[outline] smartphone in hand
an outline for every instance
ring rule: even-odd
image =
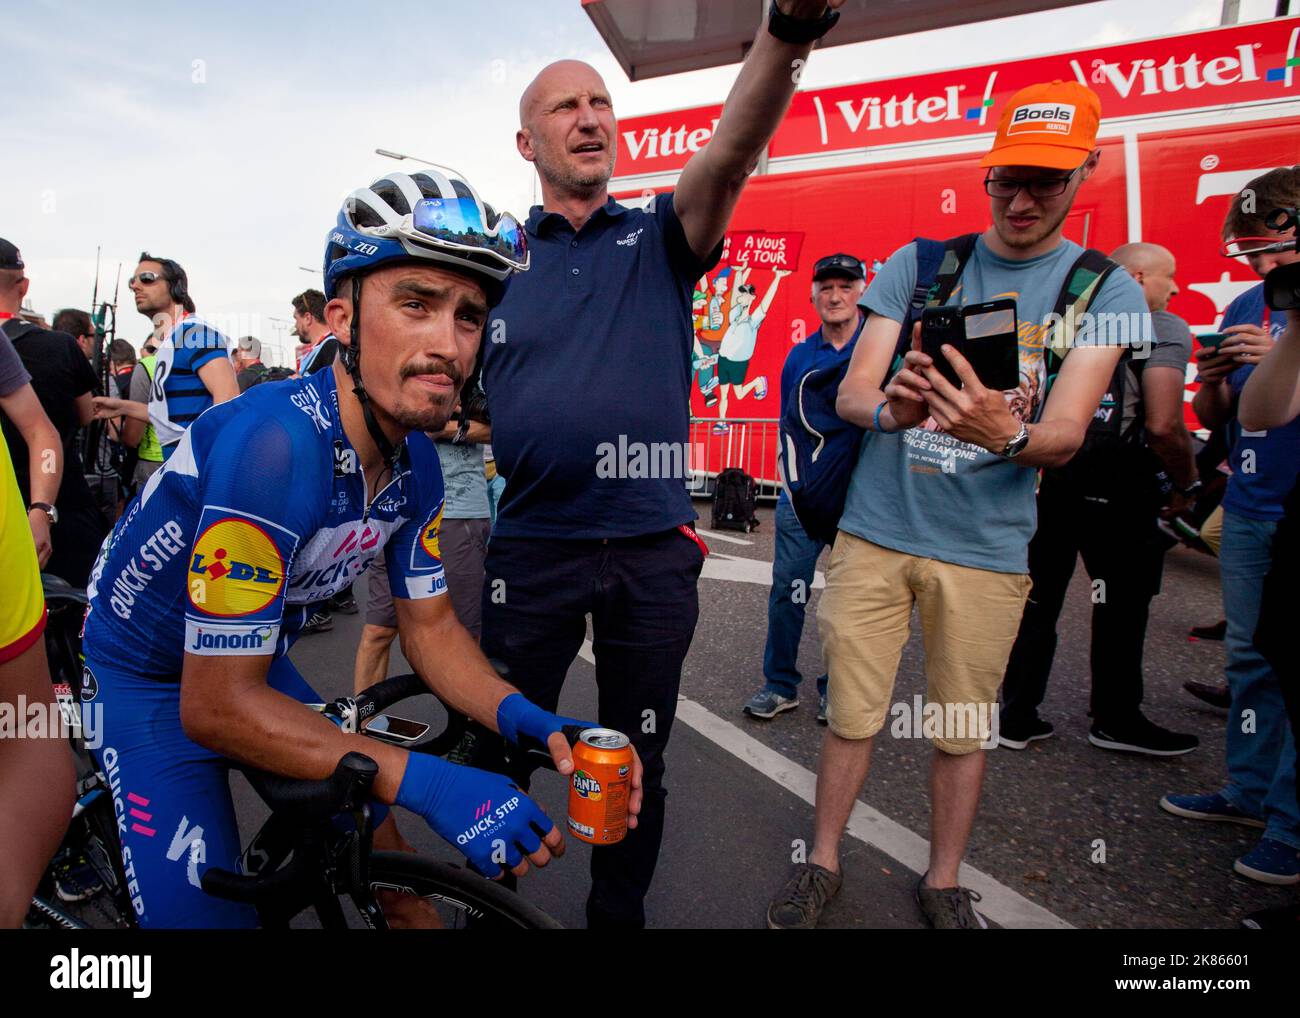
[[[946,343],[960,352],[964,352],[965,342],[964,320],[961,307],[953,305],[923,309],[921,324],[921,350],[931,357],[936,368],[954,387],[961,389],[962,383],[951,363],[944,355],[941,348]]]
[[[922,314],[921,336],[923,352],[930,356],[946,379],[959,389],[962,383],[941,348],[944,344],[951,345],[969,361],[982,385],[990,389],[1001,391],[1018,388],[1020,380],[1018,326],[1015,300],[1008,297],[964,307],[952,306],[925,309]]]
[[[963,309],[965,337],[964,354],[974,369],[982,385],[996,391],[1016,389],[1020,383],[1019,348],[1017,312],[1015,299],[1002,298],[990,302],[968,305]]]

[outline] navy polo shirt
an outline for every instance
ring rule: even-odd
[[[692,341],[691,298],[697,281],[718,259],[722,245],[702,260],[691,251],[669,193],[658,195],[646,211],[623,206],[611,199],[576,232],[562,215],[533,207],[526,225],[531,254],[530,270],[516,275],[485,331],[484,382],[492,413],[492,444],[498,471],[507,479],[493,533],[501,536],[588,539],[636,536],[670,529],[697,518],[686,490]]]

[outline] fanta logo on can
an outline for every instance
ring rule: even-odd
[[[284,582],[284,563],[276,544],[266,531],[252,522],[235,518],[225,518],[214,522],[203,531],[196,541],[189,571],[191,578],[189,589],[191,603],[206,614],[218,616],[241,616],[258,612],[271,603],[280,592]]]
[[[580,770],[575,772],[572,781],[574,791],[580,796],[598,802],[602,797],[602,791],[599,781],[587,772]]]

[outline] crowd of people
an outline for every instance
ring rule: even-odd
[[[687,444],[697,281],[717,262],[736,201],[795,93],[790,69],[835,22],[836,1],[780,0],[761,28],[708,143],[688,163],[676,188],[634,208],[608,196],[617,138],[611,96],[593,67],[571,60],[549,65],[521,95],[517,150],[539,173],[543,199],[523,224],[485,204],[468,182],[438,169],[387,176],[351,193],[328,234],[323,287],[294,295],[295,367],[268,367],[256,336],[231,339],[200,317],[180,263],[142,252],[128,286],[151,329],[139,352],[119,338],[105,348],[87,311],[62,310],[49,329],[21,317],[29,281],[19,248],[0,240],[0,399],[8,463],[1,463],[5,624],[0,633],[0,694],[49,700],[36,567],[90,593],[83,650],[122,786],[150,800],[151,824],[126,827],[143,926],[249,926],[252,909],[202,894],[196,865],[234,867],[241,848],[225,774],[233,760],[294,777],[325,777],[353,749],[377,760],[376,799],[417,813],[485,875],[510,881],[564,853],[559,828],[503,777],[505,744],[526,736],[545,744],[563,775],[574,768],[556,706],[590,625],[601,725],[627,733],[635,749],[628,838],[592,852],[589,926],[640,928],[666,820],[665,753],[699,609],[697,584],[707,552],[683,477],[609,477],[593,468],[603,442]],[[1174,253],[1155,243],[1125,244],[1103,259],[1063,237],[1067,214],[1098,165],[1099,98],[1082,84],[1051,82],[1009,99],[984,166],[990,227],[944,244],[945,269],[927,275],[917,243],[899,248],[871,278],[851,253],[817,260],[810,295],[822,327],[790,352],[780,383],[784,407],[808,371],[842,368],[836,412],[863,432],[818,609],[826,671],[816,681],[823,742],[812,850],[770,902],[769,927],[812,928],[843,882],[839,845],[886,719],[914,607],[924,636],[928,698],[950,717],[999,704],[997,743],[1014,752],[1055,732],[1041,713],[1067,588],[1080,554],[1093,585],[1091,743],[1102,750],[1168,756],[1195,751],[1197,738],[1160,727],[1143,715],[1143,642],[1172,526],[1208,535],[1213,487],[1223,488],[1220,556],[1226,626],[1227,768],[1220,790],[1171,790],[1160,806],[1181,817],[1259,827],[1260,843],[1234,864],[1242,876],[1274,885],[1300,883],[1291,651],[1277,634],[1300,448],[1300,313],[1269,312],[1258,285],[1232,303],[1215,338],[1194,347],[1189,325],[1165,309],[1177,289]],[[356,581],[366,583],[365,620],[353,670],[357,690],[386,676],[394,638],[416,673],[474,724],[455,764],[364,739],[301,706],[320,700],[286,656],[297,636],[330,629],[333,612],[357,613]],[[941,726],[932,739],[930,865],[915,887],[920,915],[935,929],[986,926],[958,872],[979,808],[988,732]],[[50,743],[0,746],[0,808],[29,820],[0,835],[0,925],[17,923],[71,812],[71,770]],[[804,597],[827,542],[808,536],[784,494],[779,503],[763,684],[742,711],[767,722],[797,706]],[[943,349],[960,386],[920,347],[921,309],[941,292],[944,304],[971,305],[1013,295],[1019,320],[1019,387],[990,390],[956,349]],[[1298,260],[1293,233],[1266,225],[1270,209],[1300,206],[1300,167],[1266,172],[1234,200],[1221,239],[1260,275]],[[1136,324],[1141,347],[1060,336],[1063,306]],[[1035,103],[1074,109],[1067,131],[1009,130],[1016,110]],[[1183,419],[1183,389],[1190,360],[1200,383],[1193,409],[1221,452],[1199,450]],[[515,799],[517,806],[477,840],[480,803]],[[376,847],[406,848],[391,811],[379,810]],[[174,865],[172,832],[203,844],[189,867]],[[458,210],[453,223],[428,214],[429,206]],[[481,389],[490,413],[470,412]]]

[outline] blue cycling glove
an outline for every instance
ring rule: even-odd
[[[574,725],[583,728],[596,728],[598,724],[569,717],[559,716],[545,710],[532,703],[522,693],[513,693],[504,698],[498,706],[497,715],[498,730],[505,739],[518,745],[520,735],[531,737],[544,745],[552,733],[561,731],[563,726]]]
[[[525,854],[537,851],[544,836],[555,826],[539,807],[506,777],[474,768],[453,764],[427,754],[409,753],[406,770],[394,802],[422,816],[436,833],[464,853],[472,869],[487,877],[496,877],[503,867],[509,870],[521,862]]]

